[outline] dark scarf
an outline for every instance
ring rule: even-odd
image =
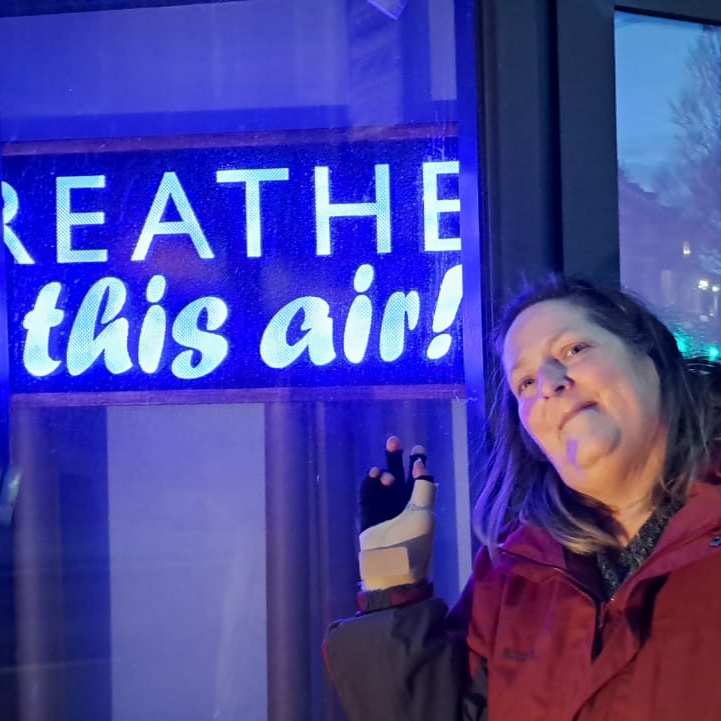
[[[626,578],[635,572],[650,557],[670,519],[681,507],[682,503],[669,503],[655,511],[631,540],[627,547],[620,549],[608,549],[598,552],[595,557],[600,573],[605,600],[610,600]]]

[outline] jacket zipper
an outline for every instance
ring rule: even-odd
[[[596,609],[596,625],[592,647],[592,659],[596,659],[603,649],[603,633],[606,623],[609,609],[616,598],[615,594],[607,601],[598,603]]]
[[[611,605],[615,601],[618,594],[616,593],[607,601],[600,601],[594,592],[576,579],[565,569],[551,563],[547,563],[518,554],[508,550],[502,549],[502,553],[510,557],[541,567],[553,570],[584,594],[594,603],[596,610],[596,622],[592,647],[592,655],[593,659],[597,658],[602,649],[602,636],[607,620],[608,611]],[[715,519],[713,528],[709,522],[696,531],[696,535],[691,538],[686,538],[682,542],[663,549],[662,553],[677,552],[682,548],[698,543],[701,536],[707,536],[711,528],[717,529],[713,532],[718,533],[718,521]],[[655,577],[653,573],[649,573],[649,566],[646,562],[642,568],[645,573],[635,574],[630,587],[624,591],[626,597],[630,598],[631,592],[639,582]],[[654,564],[650,564],[651,569]]]

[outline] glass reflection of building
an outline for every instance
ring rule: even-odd
[[[718,90],[721,85],[721,30],[714,26],[617,12],[616,18],[617,104],[619,181],[619,225],[622,280],[652,303],[675,328],[681,343],[689,352],[700,351],[715,357],[721,344],[721,320],[719,316],[719,293],[721,289],[721,195],[721,105]]]

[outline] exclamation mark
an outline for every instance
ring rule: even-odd
[[[449,351],[452,340],[451,334],[443,332],[453,323],[457,314],[462,296],[462,266],[458,264],[447,271],[442,281],[433,320],[433,332],[439,334],[430,343],[427,350],[427,358],[434,360],[442,357]]]

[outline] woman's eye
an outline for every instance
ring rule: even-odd
[[[565,355],[567,357],[571,357],[577,355],[588,347],[588,345],[584,343],[575,343],[566,350]]]
[[[522,380],[519,384],[518,389],[518,394],[522,394],[528,390],[533,386],[534,382],[534,378],[527,378]]]

